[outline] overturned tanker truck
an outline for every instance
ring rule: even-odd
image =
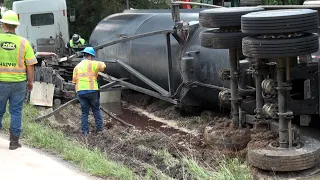
[[[106,17],[96,27],[92,33],[89,42],[97,51],[97,59],[103,61],[107,64],[106,73],[98,73],[107,82],[100,91],[122,88],[127,88],[167,101],[181,108],[196,107],[209,108],[222,105],[227,108],[231,107],[232,120],[240,129],[244,123],[255,124],[268,124],[271,130],[279,132],[279,143],[272,143],[268,147],[255,149],[248,149],[248,160],[251,165],[264,170],[277,171],[297,171],[308,170],[317,166],[320,160],[320,142],[309,137],[301,136],[294,126],[296,125],[313,126],[318,124],[320,111],[319,102],[319,64],[318,59],[319,47],[318,26],[320,5],[243,7],[227,8],[202,4],[214,9],[204,9],[179,10],[179,2],[172,2],[172,10],[129,10]],[[70,58],[57,62],[53,68],[61,69],[64,63],[71,67],[80,61]],[[59,74],[68,71],[58,70]],[[64,75],[70,79],[69,74]]]
[[[319,64],[318,60],[319,42],[318,31],[320,6],[273,6],[225,8],[221,7],[204,10],[179,10],[179,4],[173,2],[172,11],[168,10],[129,10],[107,17],[100,22],[93,31],[89,42],[97,51],[97,58],[107,63],[107,74],[99,73],[102,78],[109,82],[109,88],[115,85],[135,90],[148,95],[156,97],[174,104],[181,108],[190,107],[213,107],[221,104],[231,108],[232,120],[240,128],[243,123],[260,124],[269,124],[271,129],[279,132],[279,141],[266,148],[248,150],[248,160],[251,165],[264,170],[277,171],[298,171],[310,169],[319,164],[320,156],[320,144],[317,140],[300,135],[294,127],[293,123],[307,126],[317,124],[319,117]]]

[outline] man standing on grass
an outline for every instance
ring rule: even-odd
[[[83,51],[85,59],[80,62],[73,70],[73,78],[72,82],[76,84],[76,90],[81,107],[82,111],[81,123],[82,129],[82,134],[86,136],[89,134],[88,119],[90,108],[92,109],[95,120],[96,127],[96,131],[98,132],[103,130],[103,123],[101,114],[100,109],[100,93],[97,80],[98,72],[103,72],[106,66],[103,62],[95,61],[93,59],[95,56],[95,50],[91,47],[86,47]]]
[[[17,14],[14,11],[10,10],[4,13],[1,20],[3,29],[5,33],[0,33],[0,104],[0,128],[2,128],[2,119],[6,109],[7,102],[9,101],[9,112],[11,116],[10,129],[10,140],[9,149],[14,150],[20,147],[19,139],[22,128],[21,125],[22,113],[22,109],[26,92],[27,90],[31,91],[33,87],[34,71],[34,65],[37,61],[32,48],[28,40],[15,34],[15,30],[19,23]]]

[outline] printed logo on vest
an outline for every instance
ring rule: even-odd
[[[15,44],[11,42],[4,42],[1,44],[1,48],[7,50],[15,50],[16,48],[16,44]]]

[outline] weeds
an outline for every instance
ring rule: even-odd
[[[32,121],[38,115],[37,111],[33,106],[26,104],[23,109],[23,127],[22,136],[25,143],[30,145],[30,146],[43,149],[47,151],[61,155],[64,160],[70,161],[80,167],[84,171],[96,176],[103,177],[112,177],[120,179],[129,179],[127,180],[135,179],[133,172],[129,169],[121,164],[112,161],[106,158],[106,157],[101,151],[97,149],[91,150],[87,147],[76,142],[68,138],[59,130],[55,130],[47,126],[43,126]],[[5,129],[8,130],[9,126],[9,115],[7,112],[4,117],[4,121],[3,124]]]
[[[244,164],[241,163],[238,159],[234,159],[224,160],[220,163],[218,168],[210,168],[210,170],[207,170],[199,166],[197,162],[195,160],[191,160],[186,158],[184,158],[184,164],[192,176],[193,179],[202,180],[252,180],[253,178],[250,172],[250,171],[249,167]]]
[[[145,177],[146,180],[151,180],[152,178],[153,173],[152,169],[148,168],[147,167],[147,171]]]

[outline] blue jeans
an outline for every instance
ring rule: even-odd
[[[20,135],[22,128],[21,126],[22,122],[22,109],[26,92],[26,81],[22,81],[24,82],[0,82],[0,128],[2,128],[2,119],[4,114],[5,114],[7,102],[9,101],[9,112],[11,116],[10,129],[12,132],[14,136],[20,136]]]
[[[81,106],[82,111],[81,122],[82,130],[82,134],[86,135],[87,134],[89,133],[88,120],[88,119],[90,108],[92,109],[95,120],[96,128],[97,131],[102,131],[103,129],[103,123],[101,114],[100,109],[100,95],[99,91],[95,91],[97,92],[93,92],[85,94],[78,94],[78,98]]]

